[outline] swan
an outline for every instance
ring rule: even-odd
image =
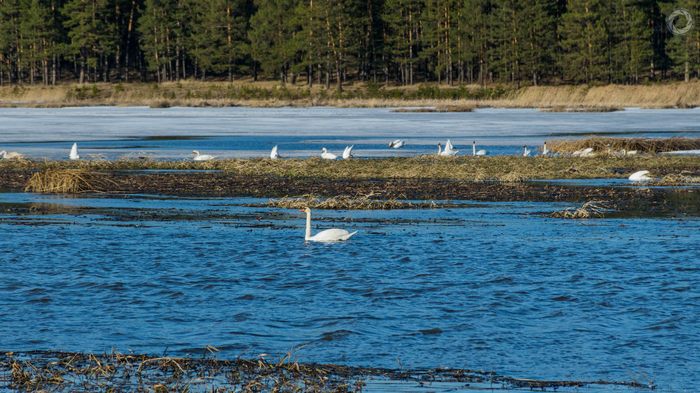
[[[16,152],[9,152],[2,150],[4,151],[0,151],[0,159],[21,159],[25,157],[20,153]]]
[[[276,144],[272,149],[270,155],[270,159],[275,160],[281,157],[279,155],[278,152],[278,147]]]
[[[649,171],[645,170],[641,170],[643,171],[638,171],[629,176],[628,180],[635,182],[645,182],[653,180],[649,175],[648,177]]]
[[[594,149],[589,147],[584,149],[578,150],[572,153],[572,156],[577,157],[594,157],[595,155],[593,152]]]
[[[438,143],[438,150],[437,155],[440,156],[454,156],[459,152],[456,150],[448,150],[448,149],[447,145],[443,151],[441,143]]]
[[[334,154],[329,152],[328,151],[324,146],[322,149],[322,151],[321,158],[324,159],[331,160],[335,160],[337,159],[337,155]]]
[[[79,154],[78,153],[78,148],[77,143],[73,143],[72,147],[69,154],[69,159],[72,160],[79,160],[80,158]]]
[[[215,159],[216,157],[211,155],[205,154],[200,154],[200,152],[196,150],[195,150],[191,153],[194,155],[193,160],[196,161],[209,161]]]
[[[545,156],[549,154],[549,150],[548,150],[546,141],[545,140],[543,147],[542,156],[543,154]]]
[[[389,147],[395,149],[399,149],[405,146],[405,141],[400,139],[395,139],[397,140],[392,141],[389,143]]]
[[[484,156],[487,154],[486,150],[482,149],[477,151],[476,148],[476,143],[474,140],[473,143],[472,150],[473,156]]]
[[[349,239],[358,232],[356,231],[351,233],[346,230],[336,228],[324,230],[311,237],[311,209],[307,208],[299,210],[306,213],[306,215],[305,242],[334,242],[345,241]]]
[[[342,156],[342,158],[345,160],[349,159],[355,156],[352,155],[352,150],[354,146],[355,145],[353,145],[345,147]]]
[[[522,156],[525,157],[529,157],[531,152],[526,145],[523,145],[523,151]]]
[[[454,147],[449,139],[446,142],[445,148],[443,152],[445,156],[451,156],[458,155],[456,154],[460,151],[454,149]]]

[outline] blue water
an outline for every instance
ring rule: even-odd
[[[356,157],[410,156],[437,152],[437,142],[444,143],[449,138],[462,154],[472,154],[472,140],[491,155],[518,154],[526,144],[535,153],[545,140],[582,138],[595,135],[625,137],[673,137],[677,136],[700,137],[700,109],[631,109],[608,113],[552,113],[529,109],[481,109],[466,113],[396,113],[388,108],[181,108],[155,109],[140,107],[89,107],[85,108],[0,108],[0,149],[16,151],[35,158],[66,159],[72,142],[79,142],[81,157],[108,159],[146,157],[157,159],[188,159],[193,149],[222,157],[268,157],[271,147],[278,144],[281,156],[290,157],[319,156],[322,146],[339,155],[346,145],[354,145]],[[399,151],[387,148],[390,140],[402,138],[408,145]]]
[[[502,374],[526,378],[634,380],[657,383],[660,392],[695,392],[700,390],[700,229],[699,219],[635,219],[563,220],[548,218],[540,214],[570,206],[558,203],[473,203],[458,209],[379,211],[314,211],[314,231],[334,226],[360,232],[346,244],[320,245],[303,243],[304,216],[297,211],[243,206],[261,199],[162,199],[148,196],[77,198],[0,193],[0,350],[60,349],[74,351],[124,351],[200,355],[208,344],[221,349],[220,357],[253,357],[266,352],[273,357],[291,351],[298,360],[396,368],[453,367],[493,370]],[[14,215],[6,209],[13,203],[33,203],[42,214]],[[66,206],[93,208],[89,210],[64,211]]]

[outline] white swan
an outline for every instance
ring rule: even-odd
[[[213,160],[217,157],[211,155],[205,154],[200,154],[200,152],[196,150],[195,150],[191,153],[194,155],[193,160],[196,161],[208,161]]]
[[[405,141],[400,139],[395,139],[397,140],[392,141],[389,143],[389,147],[394,149],[398,149],[402,148],[405,144]]]
[[[72,147],[69,154],[69,159],[72,160],[79,160],[80,158],[79,154],[78,153],[78,148],[77,143],[73,143]]]
[[[477,151],[476,147],[476,143],[477,142],[473,141],[472,150],[473,156],[485,156],[487,153],[487,151],[483,149]]]
[[[21,153],[15,152],[9,152],[2,150],[4,151],[0,151],[0,159],[9,159],[7,160],[14,159],[21,159],[25,157]]]
[[[547,143],[545,140],[543,147],[542,155],[547,156],[549,153],[548,146],[547,148]]]
[[[352,155],[352,150],[354,146],[355,145],[350,145],[352,146],[346,146],[343,152],[342,157],[345,160],[349,159],[355,156]]]
[[[453,156],[457,154],[459,151],[455,149],[450,140],[448,139],[446,142],[445,148],[443,152],[445,156],[446,155],[449,156]]]
[[[345,241],[357,233],[357,231],[351,233],[346,230],[334,228],[325,230],[320,232],[313,236],[311,236],[311,209],[307,207],[307,208],[299,210],[306,213],[306,214],[305,242],[334,242]]]
[[[529,157],[531,153],[531,152],[526,145],[523,145],[523,149],[522,156],[525,157]]]
[[[453,156],[457,154],[459,152],[456,150],[448,150],[447,145],[443,151],[441,143],[438,143],[438,150],[437,155],[445,157],[446,156]]]
[[[572,153],[572,156],[577,157],[593,157],[596,155],[593,152],[594,149],[589,147],[584,149],[578,150]]]
[[[278,147],[276,144],[272,149],[270,155],[270,159],[275,160],[281,157],[279,155],[278,152]]]
[[[649,176],[648,177],[649,171],[645,170],[640,171],[636,172],[629,176],[628,180],[635,182],[645,182],[653,180],[654,179]]]
[[[324,146],[322,149],[321,157],[322,159],[331,160],[335,160],[337,159],[337,155],[334,154],[329,152],[328,151]]]

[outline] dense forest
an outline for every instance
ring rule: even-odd
[[[637,83],[660,80],[687,80],[700,77],[700,29],[697,25],[683,34],[673,34],[668,27],[667,16],[679,8],[700,20],[700,0],[657,1],[653,0],[231,0],[0,0],[0,83],[54,84],[65,81],[91,82],[168,81],[183,79],[232,80],[237,78],[276,79],[285,82],[334,85],[341,89],[345,81],[406,84],[429,81],[447,84],[478,83],[511,83],[519,86],[556,83]],[[689,19],[682,15],[675,20],[680,29],[688,25]]]

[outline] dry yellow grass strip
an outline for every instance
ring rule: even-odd
[[[424,202],[416,203],[394,199],[372,199],[371,195],[355,197],[351,196],[339,196],[328,198],[320,198],[313,195],[307,195],[297,198],[291,198],[271,199],[266,206],[273,207],[291,209],[303,209],[308,207],[315,209],[346,210],[384,210],[405,209],[428,208],[435,208],[439,206],[434,202]]]
[[[635,151],[638,153],[655,153],[684,150],[693,150],[700,149],[700,138],[667,138],[663,139],[657,138],[600,138],[560,141],[555,140],[548,143],[550,150],[554,152],[565,153],[572,153],[587,148],[593,148],[595,154],[611,154],[624,151]]]

